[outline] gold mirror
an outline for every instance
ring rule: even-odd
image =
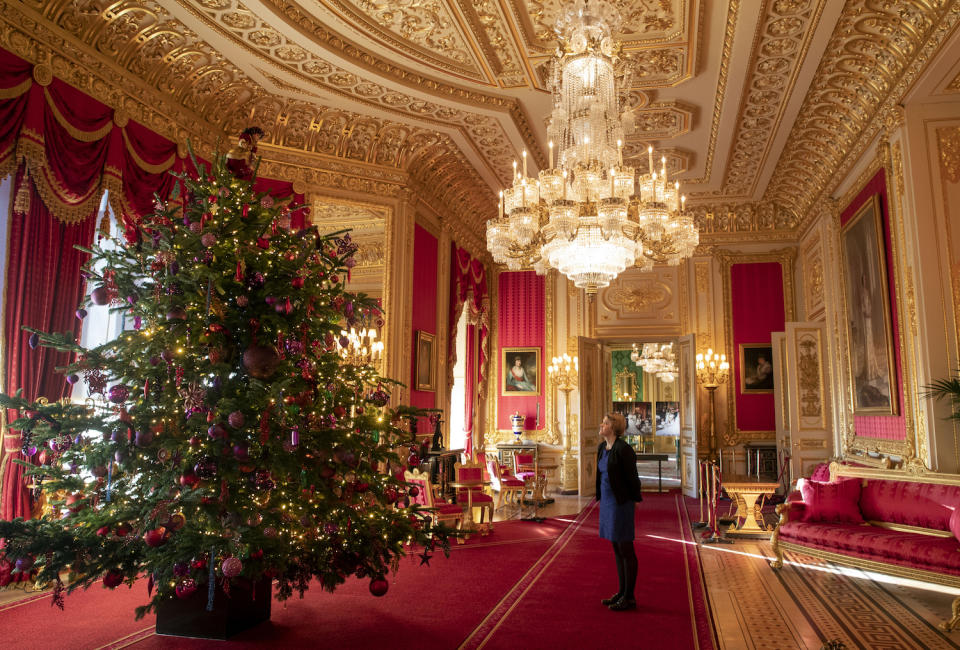
[[[626,401],[631,402],[636,399],[636,378],[634,373],[628,369],[623,369],[616,374],[615,379],[616,394],[615,401]]]

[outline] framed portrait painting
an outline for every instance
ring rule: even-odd
[[[758,344],[740,344],[739,348],[740,378],[741,393],[746,394],[773,393],[774,389],[774,375],[772,351],[772,345],[768,343]]]
[[[422,391],[436,391],[435,374],[435,335],[418,329],[416,338],[415,389]]]
[[[502,384],[501,396],[540,395],[540,348],[534,348],[504,347],[501,354]]]
[[[873,195],[844,225],[841,231],[841,261],[844,278],[843,284],[849,351],[848,357],[855,415],[894,415],[897,411],[897,394],[893,387],[895,378],[892,331],[883,219],[879,195]]]

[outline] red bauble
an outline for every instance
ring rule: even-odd
[[[275,349],[271,347],[255,345],[248,348],[243,355],[243,363],[250,375],[258,379],[268,379],[274,374],[280,361],[279,357]]]
[[[115,531],[115,534],[120,537],[124,537],[131,532],[132,528],[129,523],[122,523],[118,525]]]
[[[109,291],[105,287],[101,286],[94,289],[91,293],[91,299],[94,304],[102,306],[109,304],[110,300]]]
[[[78,492],[77,493],[73,493],[67,496],[65,500],[65,505],[72,506],[82,499],[86,496],[82,493]],[[76,513],[83,509],[83,504],[79,504],[74,507],[70,507],[69,510],[72,513]]]
[[[100,527],[96,532],[96,535],[99,536],[104,537],[110,534],[110,525]]]
[[[293,288],[299,289],[303,287],[305,281],[303,277],[298,276],[291,279],[291,284]]]
[[[166,318],[168,321],[181,320],[185,320],[187,317],[187,312],[181,307],[175,307],[166,313]]]
[[[418,496],[420,492],[420,490],[418,486],[411,486],[408,491],[409,495],[414,498]]]
[[[104,576],[103,581],[104,586],[111,589],[117,587],[123,582],[124,576],[118,569],[108,571]]]
[[[163,528],[158,528],[148,531],[144,536],[144,540],[147,545],[151,547],[158,547],[166,543],[168,535],[166,530]]]
[[[181,475],[180,480],[180,484],[187,487],[194,487],[200,482],[200,478],[192,471],[188,471]]]
[[[228,578],[232,578],[238,576],[241,572],[243,568],[241,560],[235,557],[231,557],[223,560],[221,567],[223,575]]]
[[[178,598],[185,599],[191,596],[197,589],[196,581],[191,578],[186,578],[177,583],[175,588],[175,592]]]
[[[381,597],[387,593],[389,586],[388,582],[384,577],[380,576],[372,579],[369,585],[369,589],[371,594],[377,597]]]
[[[408,466],[415,467],[420,465],[420,460],[419,456],[415,453],[411,453],[408,457],[407,462]]]

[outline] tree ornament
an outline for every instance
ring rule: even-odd
[[[108,394],[108,399],[115,404],[123,403],[129,395],[129,388],[122,384],[116,384],[110,388]]]
[[[81,308],[76,310],[75,314],[77,318],[81,320],[85,318],[88,314],[87,310]]]
[[[245,418],[244,414],[240,411],[234,411],[229,414],[228,419],[228,424],[235,429],[239,429],[244,426],[245,422]]]
[[[376,597],[382,597],[387,593],[389,586],[388,581],[382,576],[376,576],[369,582],[369,589],[371,594]]]
[[[118,586],[123,582],[124,576],[122,572],[118,569],[112,569],[105,574],[103,578],[103,583],[104,587],[112,589]]]
[[[231,557],[223,560],[221,566],[221,570],[224,576],[228,578],[234,578],[242,573],[243,565],[240,559],[235,557]]]
[[[91,293],[91,300],[95,305],[104,306],[110,303],[110,294],[107,288],[103,286],[97,286]]]
[[[205,456],[199,460],[194,467],[194,471],[199,478],[203,479],[208,479],[213,477],[217,471],[217,463],[216,459],[210,456]]]
[[[169,535],[167,531],[163,528],[157,528],[147,531],[144,535],[143,539],[148,546],[156,548],[166,543]]]
[[[167,312],[166,317],[167,321],[182,321],[187,319],[187,312],[181,307],[175,307]]]
[[[31,349],[35,349],[39,344],[40,338],[38,333],[32,333],[28,339],[28,345]]]
[[[269,379],[275,372],[280,361],[279,356],[273,347],[254,345],[246,349],[243,355],[243,363],[250,375],[258,379]]]
[[[195,580],[191,578],[185,578],[176,583],[175,592],[176,596],[181,599],[187,599],[197,591],[197,585]]]
[[[139,430],[135,432],[134,443],[137,447],[147,447],[151,445],[154,439],[154,433],[150,430]]]

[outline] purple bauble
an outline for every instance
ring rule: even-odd
[[[244,426],[245,422],[245,418],[244,414],[240,411],[234,411],[229,414],[228,418],[228,422],[231,427],[238,429]]]
[[[185,561],[179,561],[174,564],[173,569],[173,574],[178,577],[188,576],[190,570],[190,566],[189,562]]]
[[[147,447],[153,442],[154,438],[153,432],[149,430],[139,430],[135,432],[134,440],[134,444],[139,447]]]
[[[28,344],[30,349],[34,349],[39,345],[40,339],[39,334],[33,332],[28,339]]]
[[[67,383],[71,385],[76,384],[79,380],[79,376],[75,374],[71,374],[66,377],[66,379]]]
[[[78,319],[84,319],[88,314],[87,310],[86,310],[82,308],[76,310],[75,314]]]
[[[122,384],[116,384],[109,389],[108,394],[108,399],[112,402],[117,404],[122,403],[126,400],[129,395],[129,388]]]
[[[15,569],[20,572],[24,572],[29,570],[33,567],[34,560],[33,558],[28,556],[29,557],[22,557],[18,558],[15,562]]]
[[[136,294],[131,294],[126,297],[127,302],[131,305],[132,305],[136,304],[139,300],[139,296]]]
[[[91,293],[91,301],[96,305],[103,306],[109,304],[110,300],[110,296],[108,291],[105,287],[101,286],[94,289]]]
[[[158,356],[154,355],[150,357],[149,362],[152,366],[156,366],[160,363],[162,359]]]
[[[201,238],[201,244],[206,247],[211,247],[218,241],[215,235],[211,233],[204,233]]]

